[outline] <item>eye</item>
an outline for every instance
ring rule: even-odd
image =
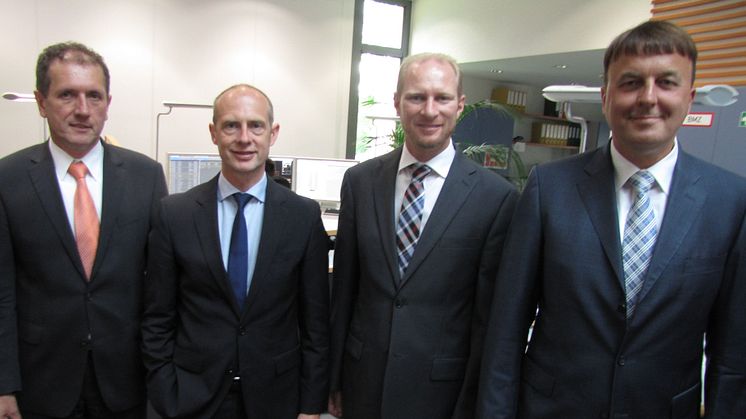
[[[449,102],[453,100],[453,97],[449,95],[441,95],[436,97],[436,100],[441,103],[445,103]]]
[[[226,122],[222,125],[222,129],[224,133],[230,134],[235,132],[239,130],[239,128],[240,128],[238,123],[233,121],[228,121],[230,122]]]
[[[266,126],[263,122],[259,121],[251,121],[248,127],[251,132],[256,135],[260,135],[264,133]]]
[[[425,96],[423,95],[417,94],[413,94],[415,95],[411,95],[407,96],[407,100],[410,102],[419,103],[423,102],[425,100]]]
[[[59,94],[59,98],[68,100],[73,98],[74,97],[73,92],[65,90],[67,91],[63,91]]]
[[[662,79],[658,81],[659,85],[665,88],[673,88],[678,86],[678,82],[676,80],[672,79]]]

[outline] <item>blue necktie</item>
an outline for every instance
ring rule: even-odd
[[[237,204],[237,211],[232,230],[228,260],[228,275],[239,307],[242,312],[247,292],[248,270],[248,239],[246,223],[244,213],[244,208],[248,202],[252,199],[251,195],[244,193],[236,193],[232,195]]]
[[[414,253],[415,248],[420,234],[420,226],[423,214],[422,213],[424,206],[424,187],[423,182],[425,178],[431,171],[431,167],[418,163],[409,166],[413,169],[411,181],[404,195],[398,222],[396,234],[398,255],[398,261],[400,278],[402,278]]]
[[[654,177],[647,171],[637,171],[628,181],[632,186],[635,197],[626,221],[622,249],[625,279],[627,311],[627,318],[632,317],[636,307],[639,293],[642,289],[643,283],[652,255],[657,235],[657,228],[654,215],[648,194],[655,181]]]

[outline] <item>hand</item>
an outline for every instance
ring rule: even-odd
[[[0,395],[0,419],[21,419],[21,415],[18,409],[15,395],[9,394],[11,395]]]
[[[320,419],[320,414],[304,414],[302,413],[298,415],[298,419]]]
[[[343,418],[342,400],[342,396],[341,391],[335,391],[330,394],[328,404],[328,412],[332,415],[338,418]]]

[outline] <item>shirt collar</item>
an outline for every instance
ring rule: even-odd
[[[673,176],[673,174],[677,160],[679,147],[677,139],[674,139],[674,145],[671,151],[662,159],[657,162],[652,166],[646,169],[655,179],[658,186],[664,194],[668,194]],[[615,173],[615,185],[617,191],[624,187],[624,186],[632,175],[641,169],[625,158],[616,148],[612,138],[611,145],[611,157]]]
[[[51,155],[54,163],[55,169],[58,179],[63,179],[67,173],[70,164],[75,161],[82,161],[88,169],[90,176],[97,181],[102,181],[103,163],[103,159],[104,149],[99,139],[93,147],[82,159],[76,159],[68,154],[50,139],[48,142]]]
[[[267,182],[267,178],[266,173],[262,175],[262,179],[246,191],[242,191],[234,186],[224,177],[221,171],[218,181],[218,200],[222,202],[224,200],[236,193],[247,193],[249,194],[261,203],[265,202]]]
[[[427,165],[432,169],[431,173],[436,174],[442,178],[446,178],[448,174],[456,152],[451,139],[449,139],[449,145],[440,153],[428,161],[424,162],[419,162]],[[402,153],[400,159],[397,173],[401,173],[401,170],[419,161],[410,153],[405,144],[402,148]]]

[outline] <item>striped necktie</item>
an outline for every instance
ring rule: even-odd
[[[398,253],[398,262],[400,278],[402,278],[413,255],[420,233],[420,227],[424,203],[424,188],[423,181],[432,170],[429,166],[418,163],[409,166],[412,170],[412,178],[408,187],[405,192],[397,225],[396,238]]]
[[[638,171],[627,181],[633,187],[634,200],[626,221],[622,249],[626,293],[627,317],[631,318],[635,310],[639,293],[642,289],[644,278],[650,262],[657,236],[657,228],[654,215],[648,193],[655,182],[654,178],[648,171]]]

